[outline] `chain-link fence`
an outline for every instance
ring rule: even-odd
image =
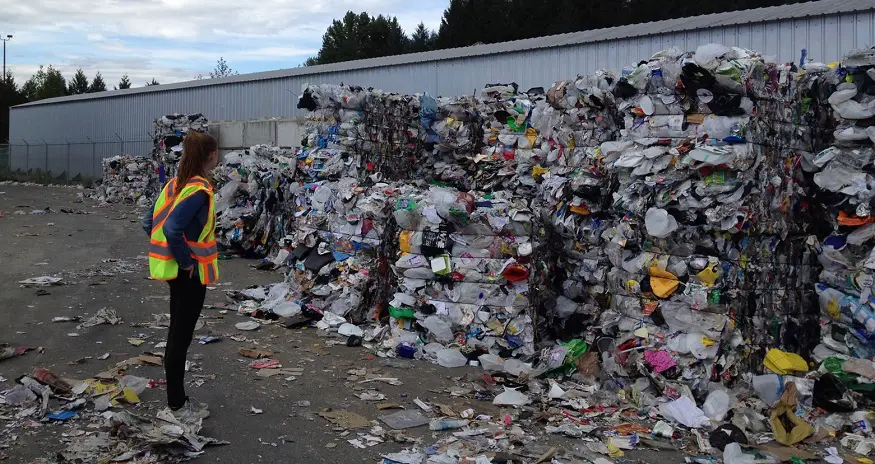
[[[99,141],[51,143],[43,141],[33,142],[24,140],[20,143],[0,144],[0,180],[30,181],[44,183],[88,183],[101,177],[103,159],[121,154],[148,155],[152,150],[154,142],[150,139],[128,140],[120,139],[113,141]]]

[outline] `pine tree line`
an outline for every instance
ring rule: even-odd
[[[450,0],[437,31],[429,31],[422,22],[408,38],[396,18],[380,15],[372,17],[365,13],[347,12],[343,18],[333,21],[324,34],[321,48],[316,57],[306,60],[306,66],[442,49],[501,42],[677,18],[797,3],[799,0],[621,0],[617,1],[599,0]]]

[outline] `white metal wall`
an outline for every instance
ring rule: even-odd
[[[294,106],[303,83],[353,84],[402,93],[428,92],[435,95],[467,95],[489,83],[517,82],[522,89],[540,86],[548,87],[557,80],[603,69],[618,70],[671,46],[687,51],[711,42],[748,48],[783,62],[798,61],[801,49],[806,48],[811,59],[826,62],[838,60],[846,51],[875,45],[875,11],[862,12],[792,19],[762,24],[750,24],[600,42],[570,46],[387,67],[169,90],[98,99],[29,106],[11,109],[10,143],[22,145],[12,147],[12,169],[40,166],[33,161],[34,153],[52,153],[51,143],[125,140],[124,152],[146,155],[151,147],[150,134],[153,118],[170,113],[202,113],[211,120],[243,120],[276,117],[297,117],[302,115]],[[100,143],[73,148],[73,167],[97,162],[104,157],[119,153],[123,146],[119,144]],[[51,171],[58,172],[58,168],[49,166]],[[80,172],[93,171],[81,167]]]

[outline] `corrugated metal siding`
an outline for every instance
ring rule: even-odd
[[[149,136],[154,118],[169,113],[202,113],[212,120],[237,120],[301,116],[294,106],[303,83],[353,84],[402,93],[426,92],[444,96],[469,94],[489,83],[516,82],[523,89],[550,85],[557,80],[601,69],[617,70],[671,46],[687,51],[709,42],[746,47],[782,61],[797,61],[801,48],[807,48],[812,59],[827,62],[837,60],[847,51],[872,45],[875,41],[875,11],[791,19],[769,23],[745,24],[573,45],[490,55],[298,76],[122,95],[114,97],[18,107],[11,110],[10,142],[16,144],[25,140],[30,144],[31,160],[26,159],[27,147],[13,147],[12,168],[44,168],[46,147],[42,143],[49,143],[49,170],[61,173],[60,164],[66,164],[66,153],[61,154],[50,144],[67,142],[88,143],[71,149],[71,171],[98,174],[100,159],[122,152],[122,144],[99,143],[93,148],[89,142],[125,140],[124,151],[136,154],[147,154],[150,148]]]

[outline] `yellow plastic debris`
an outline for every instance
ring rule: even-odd
[[[788,375],[797,372],[808,372],[809,368],[805,360],[798,355],[793,353],[789,353],[776,349],[770,349],[765,358],[764,364],[766,368],[775,373],[781,375]]]
[[[124,388],[121,393],[121,395],[116,399],[123,399],[126,403],[131,404],[137,404],[141,402],[138,396],[132,389],[128,388]]]
[[[535,146],[535,145],[537,138],[537,131],[533,128],[530,127],[526,129],[525,137],[529,140],[530,144],[530,146]]]
[[[402,231],[399,235],[399,246],[401,250],[405,253],[410,253],[412,248],[412,241],[413,231],[406,230],[408,231]]]
[[[624,456],[624,452],[621,450],[609,440],[608,440],[606,444],[609,452],[609,456],[612,458],[620,458]]]
[[[650,267],[650,284],[654,294],[661,298],[667,298],[676,291],[679,286],[680,282],[675,275],[654,265]]]
[[[697,276],[705,285],[709,286],[713,286],[718,278],[719,274],[719,269],[718,265],[714,264],[708,264],[710,265],[697,274]]]

